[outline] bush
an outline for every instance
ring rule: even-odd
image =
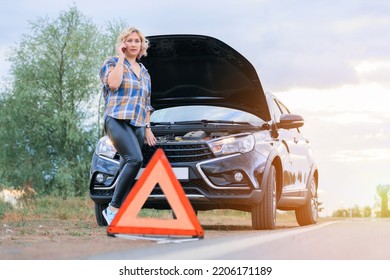
[[[0,201],[0,220],[2,220],[5,216],[6,212],[10,209],[12,209],[12,206],[8,203],[1,200]]]

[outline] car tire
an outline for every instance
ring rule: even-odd
[[[101,204],[95,203],[94,205],[95,211],[95,215],[98,226],[107,226],[107,223],[102,213],[102,211],[108,207],[108,204]]]
[[[308,200],[305,206],[295,210],[296,219],[299,225],[302,226],[309,225],[317,223],[318,217],[318,204],[317,187],[316,180],[313,176],[310,186],[310,189],[308,193]]]
[[[276,223],[276,168],[272,165],[269,171],[266,184],[265,192],[261,202],[252,208],[252,228],[255,230],[271,229],[275,229]]]

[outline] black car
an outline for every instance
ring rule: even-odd
[[[158,147],[163,150],[195,211],[204,211],[214,209],[231,209],[251,212],[253,229],[274,229],[276,222],[276,210],[294,210],[299,224],[303,226],[316,223],[318,215],[318,170],[312,156],[309,140],[303,136],[299,129],[305,122],[300,115],[290,113],[287,107],[272,94],[264,92],[256,71],[250,62],[238,52],[216,38],[200,35],[163,35],[148,37],[149,43],[148,56],[142,59],[152,78],[152,105],[155,110],[151,117],[151,127],[158,141],[156,147],[144,146],[144,168]],[[115,186],[120,157],[106,135],[99,140],[92,161],[90,176],[90,197],[94,201],[97,223],[102,226],[107,225],[101,213],[111,199]],[[171,209],[158,184],[145,203],[144,208]]]

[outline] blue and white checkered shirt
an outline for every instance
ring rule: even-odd
[[[120,86],[116,91],[111,91],[108,85],[108,75],[114,68],[118,61],[118,57],[110,57],[104,62],[100,72],[100,78],[102,82],[102,90],[105,101],[104,120],[107,115],[117,119],[122,119],[129,120],[132,125],[137,126],[144,126],[145,124],[146,112],[154,110],[151,104],[151,79],[149,73],[142,63],[140,63],[141,69],[139,79],[135,74],[130,63],[125,59],[124,63],[122,84]]]

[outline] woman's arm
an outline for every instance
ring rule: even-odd
[[[121,49],[125,46],[123,42],[122,44],[117,45],[116,51],[118,55],[118,61],[113,70],[109,73],[107,81],[109,87],[111,91],[116,91],[120,86],[122,82],[123,76],[123,71],[125,55]]]
[[[150,126],[145,128],[145,139],[149,146],[154,146],[156,143],[156,139],[150,127]],[[147,111],[145,120],[146,122],[146,124],[150,124],[150,111]]]

